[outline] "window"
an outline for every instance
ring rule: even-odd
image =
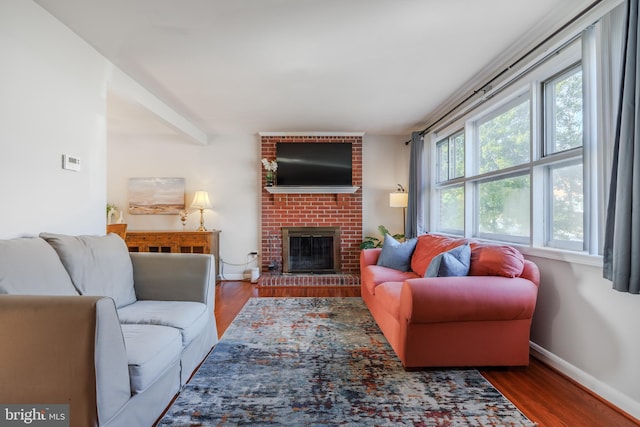
[[[476,183],[476,196],[477,216],[473,234],[480,237],[518,242],[523,242],[530,237],[530,183],[528,166],[531,161],[531,104],[529,94],[525,93],[470,124],[475,130],[476,139],[472,141],[478,153],[472,161],[478,174],[491,177]],[[512,170],[509,175],[503,176],[505,170]],[[517,166],[526,166],[521,170],[514,170]]]
[[[544,118],[544,140],[542,157],[552,163],[547,167],[545,177],[547,184],[545,201],[547,205],[546,213],[548,227],[544,230],[546,246],[575,250],[583,250],[585,220],[582,149],[584,136],[583,129],[583,79],[581,66],[575,66],[542,83]],[[563,159],[556,163],[556,158]]]
[[[437,182],[443,182],[464,176],[464,132],[459,132],[459,133],[437,143],[437,163],[438,173]]]
[[[476,82],[487,90],[476,91],[460,104],[444,117],[435,122],[427,135],[431,137],[432,144],[426,155],[431,163],[431,173],[425,193],[429,195],[428,221],[430,230],[467,237],[515,243],[537,255],[579,260],[593,265],[595,261],[580,255],[601,255],[611,158],[622,63],[620,52],[624,37],[621,27],[622,6],[618,6],[605,17],[584,29],[579,35],[566,35],[564,40],[553,40],[555,48],[529,62],[520,57],[519,69],[512,74],[489,82]],[[574,252],[559,255],[558,250]]]
[[[463,234],[464,228],[464,187],[460,185],[442,188],[438,192],[438,198],[437,200],[439,208],[438,217],[438,231],[454,234]]]
[[[438,191],[437,196],[437,204],[438,208],[437,219],[437,230],[443,232],[454,234],[463,234],[464,230],[464,187],[460,183],[456,184],[456,179],[460,178],[464,176],[465,152],[465,143],[464,132],[459,132],[449,137],[436,143],[437,182],[444,184]]]
[[[498,97],[477,110],[473,117],[465,117],[458,130],[434,143],[433,219],[432,224],[436,231],[459,235],[536,246],[582,251],[585,247],[585,195],[583,146],[584,136],[583,77],[579,45],[570,50],[555,64],[550,64],[522,81],[502,98]]]
[[[545,148],[546,154],[554,153],[583,146],[583,107],[582,74],[581,68],[575,68],[543,84],[545,112],[545,129],[546,133]]]
[[[477,142],[479,150],[479,156],[478,173],[485,173],[499,170],[529,162],[530,158],[530,103],[528,97],[524,99],[518,99],[515,105],[506,105],[506,111],[499,111],[481,119],[477,124]]]
[[[529,175],[519,175],[514,177],[502,178],[479,183],[477,192],[478,198],[478,225],[475,235],[482,237],[495,238],[499,240],[523,241],[530,236],[530,210],[529,206],[530,196],[530,184]]]
[[[549,217],[550,217],[550,227],[547,245],[570,249],[581,250],[583,246],[584,234],[584,207],[583,184],[583,167],[581,163],[558,166],[549,168],[549,191],[551,198]]]

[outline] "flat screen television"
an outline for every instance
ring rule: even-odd
[[[278,164],[277,175],[277,184],[292,186],[352,186],[352,147],[351,143],[276,143],[276,159]]]

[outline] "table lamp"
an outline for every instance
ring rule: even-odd
[[[191,205],[191,209],[198,209],[200,212],[200,227],[195,231],[207,231],[204,225],[204,217],[203,213],[204,209],[208,209],[211,208],[211,205],[207,191],[200,190],[195,193],[193,201]]]

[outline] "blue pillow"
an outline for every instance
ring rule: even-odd
[[[410,271],[410,266],[411,258],[417,243],[417,238],[410,239],[404,242],[399,242],[390,235],[386,233],[381,252],[376,265],[392,268],[403,272]]]
[[[432,259],[425,273],[424,277],[440,277],[463,276],[468,275],[470,264],[471,252],[469,244],[467,242],[466,244],[456,247],[446,252],[441,253]]]

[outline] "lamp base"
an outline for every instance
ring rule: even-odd
[[[196,231],[207,231],[204,225],[204,217],[203,212],[205,210],[201,208],[200,211],[200,225],[197,229]]]

